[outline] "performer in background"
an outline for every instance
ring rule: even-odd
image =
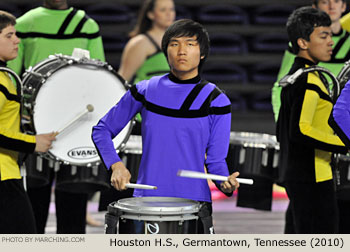
[[[137,83],[140,81],[145,80],[157,75],[161,75],[169,72],[169,67],[165,57],[161,49],[161,41],[165,31],[175,20],[175,8],[173,0],[146,0],[143,5],[139,14],[136,26],[130,34],[131,38],[126,45],[123,52],[120,67],[118,73],[126,80],[131,83]]]
[[[16,23],[16,18],[12,15],[4,11],[0,11],[0,69],[0,99],[0,234],[18,233],[36,233],[36,229],[34,217],[31,205],[28,197],[25,191],[17,162],[19,152],[33,153],[34,151],[39,152],[45,152],[50,148],[52,143],[55,139],[54,133],[35,135],[29,135],[21,133],[20,128],[21,106],[21,87],[19,82],[16,84],[12,82],[11,75],[6,66],[6,62],[15,58],[18,53],[18,46],[20,41],[16,35],[16,31],[14,26]]]
[[[191,20],[183,19],[172,24],[166,31],[162,40],[162,49],[167,58],[171,70],[170,74],[154,77],[149,80],[142,81],[132,87],[121,99],[98,123],[93,129],[92,138],[103,162],[107,168],[112,170],[111,184],[118,190],[125,190],[125,185],[130,179],[130,174],[115,151],[112,140],[138,112],[142,114],[142,136],[143,152],[137,183],[156,185],[158,190],[134,190],[134,197],[158,196],[186,198],[201,202],[203,211],[207,214],[201,218],[202,232],[209,233],[213,231],[212,222],[211,192],[206,180],[191,180],[177,176],[178,169],[190,169],[194,171],[204,171],[205,164],[209,173],[228,176],[229,174],[225,159],[227,154],[230,135],[231,113],[231,105],[227,96],[213,84],[203,80],[200,76],[200,72],[209,52],[209,37],[203,26]],[[215,185],[229,196],[239,185],[236,179],[238,172],[229,175],[229,180]]]
[[[344,145],[340,139],[334,133],[332,129],[328,124],[328,119],[334,104],[329,96],[328,85],[320,72],[313,71],[300,76],[294,83],[283,87],[281,95],[281,108],[277,123],[276,134],[277,138],[280,143],[279,181],[285,187],[290,201],[287,213],[285,232],[306,233],[337,233],[337,213],[335,193],[332,170],[330,165],[331,159],[331,152],[346,152]],[[298,69],[310,67],[321,61],[327,61],[331,59],[333,42],[331,27],[331,20],[325,12],[311,7],[303,7],[294,11],[290,16],[287,23],[287,32],[292,45],[293,51],[297,56],[288,74],[294,74]]]
[[[329,15],[332,22],[331,26],[332,34],[332,38],[334,42],[333,47],[333,53],[329,61],[325,62],[320,62],[318,65],[329,69],[336,77],[346,61],[350,60],[350,33],[349,35],[350,27],[350,22],[345,21],[346,17],[344,15],[344,19],[341,19],[342,15],[346,10],[346,4],[345,0],[313,0],[312,7],[319,9],[325,12]],[[281,102],[280,100],[282,88],[278,84],[280,79],[287,74],[293,63],[296,55],[293,51],[291,44],[289,44],[288,48],[285,52],[282,61],[279,73],[276,81],[272,89],[272,102],[275,119],[277,121],[278,116]]]
[[[18,35],[22,40],[18,48],[18,57],[9,63],[9,67],[16,71],[19,74],[25,69],[36,64],[52,55],[59,53],[66,55],[72,55],[74,48],[78,48],[89,50],[91,58],[105,60],[101,36],[99,33],[99,27],[97,23],[86,15],[84,11],[69,7],[67,0],[43,0],[43,6],[30,10],[18,19],[16,27],[18,31]],[[88,195],[85,193],[73,193],[55,190],[56,215],[57,219],[57,233],[85,233],[86,219],[86,211]],[[51,176],[49,185],[35,188],[28,188],[28,192],[34,211],[38,233],[44,233],[49,211],[52,183],[54,176],[54,171],[50,167]],[[42,165],[48,167],[48,162],[44,161]]]
[[[146,80],[157,75],[162,75],[169,72],[169,66],[166,58],[161,49],[161,41],[165,31],[175,20],[175,8],[173,0],[145,0],[138,17],[137,23],[130,35],[132,37],[128,42],[123,51],[120,67],[118,73],[130,83],[137,83],[142,80]],[[113,187],[112,189],[101,192],[99,210],[103,211],[107,210],[107,206],[112,202],[122,198],[132,197],[133,193],[133,189],[128,189],[124,191],[116,191]],[[140,114],[137,114],[135,124],[132,131],[132,135],[141,135],[141,118]],[[135,167],[128,167],[131,169],[138,169]]]

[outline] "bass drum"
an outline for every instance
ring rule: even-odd
[[[56,137],[51,149],[43,157],[54,162],[53,166],[59,175],[58,177],[57,186],[63,185],[67,186],[67,190],[72,190],[72,183],[78,185],[76,190],[80,192],[81,183],[93,183],[96,179],[96,188],[91,187],[88,192],[101,189],[101,178],[105,189],[109,187],[108,175],[105,169],[97,168],[100,164],[100,159],[91,138],[92,127],[107,113],[109,109],[117,103],[127,90],[126,82],[121,78],[111,66],[104,62],[83,58],[79,59],[63,55],[55,55],[48,58],[27,71],[23,79],[24,105],[30,116],[29,128],[36,134],[62,130]],[[123,148],[131,132],[132,123],[128,123],[124,129],[113,139],[115,149],[119,151]],[[69,170],[66,166],[72,166]],[[30,172],[26,176],[31,177]],[[70,181],[65,184],[65,180]]]

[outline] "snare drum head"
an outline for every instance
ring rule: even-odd
[[[88,104],[93,106],[93,111],[86,114],[64,130],[57,136],[50,153],[58,159],[67,163],[78,165],[84,165],[100,161],[99,157],[91,138],[92,127],[98,123],[99,119],[103,117],[111,107],[115,105],[126,92],[125,86],[117,76],[105,68],[86,64],[76,64],[74,65],[69,65],[58,70],[52,74],[40,88],[36,95],[33,116],[34,126],[37,134],[52,132],[63,128],[86,109]],[[130,122],[114,140],[116,150],[127,137],[131,126]]]
[[[132,198],[128,198],[120,200],[113,206],[125,212],[142,215],[143,214],[163,215],[186,214],[197,213],[199,210],[199,203],[195,201],[187,199],[171,197],[136,197]]]

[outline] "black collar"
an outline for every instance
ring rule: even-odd
[[[169,75],[169,79],[173,82],[181,84],[193,84],[198,83],[202,80],[201,79],[200,75],[197,75],[196,77],[189,79],[185,80],[181,80],[176,77],[173,73],[170,73]]]
[[[0,67],[6,67],[6,62],[0,60]]]
[[[314,66],[312,65],[317,65],[316,63],[312,61],[302,57],[296,57],[295,60],[295,62],[301,65],[303,65],[304,68],[306,66],[304,65]]]

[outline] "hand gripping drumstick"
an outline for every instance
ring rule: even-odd
[[[200,172],[193,171],[187,170],[179,170],[177,174],[178,176],[191,178],[204,179],[209,179],[221,181],[227,181],[228,179],[228,177],[219,175],[209,174],[204,173]],[[253,179],[240,178],[236,178],[239,183],[243,184],[247,184],[252,185],[253,183]]]
[[[125,185],[126,187],[127,188],[142,189],[150,190],[157,189],[157,188],[158,187],[149,185],[141,184],[137,184],[129,183]]]
[[[55,136],[56,136],[61,133],[67,128],[70,126],[79,119],[86,114],[90,112],[93,112],[94,108],[93,105],[89,104],[88,104],[84,110],[68,123],[63,127],[55,132]]]

